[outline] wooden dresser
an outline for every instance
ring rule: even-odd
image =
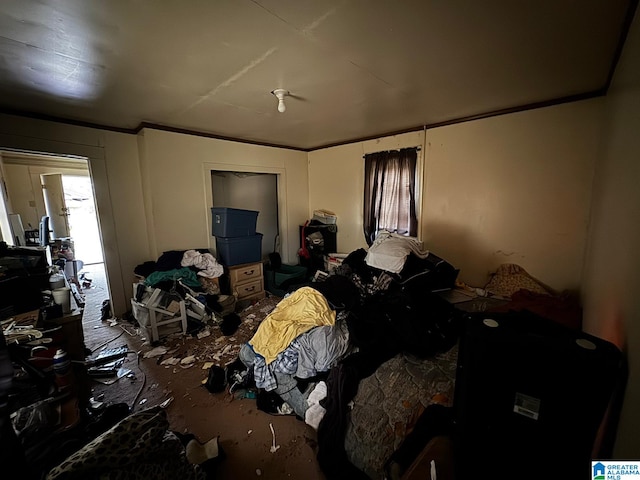
[[[231,294],[235,295],[238,301],[247,300],[257,300],[265,297],[263,269],[263,262],[256,262],[226,267],[229,278],[229,282]]]

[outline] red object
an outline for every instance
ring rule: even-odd
[[[305,231],[305,227],[308,225],[309,221],[307,220],[304,225],[301,231],[301,247],[298,253],[301,258],[307,259],[307,260],[311,258],[311,257],[310,253],[306,247]]]

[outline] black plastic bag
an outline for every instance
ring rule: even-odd
[[[207,380],[205,386],[209,392],[214,393],[218,393],[224,391],[227,384],[225,371],[221,366],[214,365],[210,368]]]

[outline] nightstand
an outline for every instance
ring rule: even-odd
[[[229,283],[231,294],[235,295],[238,301],[255,300],[261,299],[265,297],[264,285],[263,266],[263,262],[250,263],[226,267],[229,279]]]

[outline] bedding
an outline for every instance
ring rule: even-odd
[[[433,403],[449,406],[452,398],[457,355],[458,321],[461,315],[446,301],[434,294],[421,291],[419,297],[409,293],[385,273],[368,268],[361,253],[349,257],[327,277],[298,288],[257,322],[254,338],[247,343],[254,344],[275,313],[287,319],[286,307],[292,299],[309,290],[318,291],[337,312],[349,343],[348,354],[333,362],[319,362],[329,353],[323,351],[326,342],[306,342],[304,362],[322,365],[313,373],[324,374],[327,396],[313,404],[313,422],[306,422],[318,432],[318,461],[327,478],[384,478],[384,464],[402,443],[427,407]],[[282,345],[271,355],[287,355],[287,364],[291,363],[291,354],[300,354],[299,343],[312,333],[335,326],[319,324],[303,332],[290,342],[289,347]],[[259,363],[260,367],[277,369],[278,359]],[[327,315],[325,309],[318,309],[317,318]],[[306,310],[306,315],[316,316],[312,307]]]
[[[416,239],[385,231],[380,231],[367,253],[365,260],[368,266],[398,274],[404,267],[407,257],[412,253],[418,257],[424,259],[429,255],[429,251],[423,251],[421,242]]]
[[[296,287],[284,298],[270,295],[239,312],[240,323],[233,335],[222,335],[221,325],[214,326],[209,341],[199,344],[204,351],[196,352],[222,366],[229,366],[238,361],[248,367],[239,354],[247,345],[262,361],[253,362],[258,367],[244,372],[263,393],[275,393],[280,403],[286,400],[275,390],[284,374],[288,384],[306,385],[305,379],[321,389],[299,389],[309,405],[305,413],[304,402],[291,403],[290,407],[317,432],[319,465],[328,479],[389,479],[388,465],[411,434],[435,411],[430,406],[438,405],[448,412],[452,406],[458,357],[458,343],[465,314],[463,306],[457,308],[433,291],[454,285],[458,270],[432,253],[422,258],[409,251],[400,273],[374,267],[368,263],[366,250],[358,249],[350,254],[326,276]],[[511,295],[495,310],[517,308],[517,299],[525,293],[535,305],[562,307],[552,292],[535,290],[535,280],[520,267],[511,264],[501,267],[485,289],[491,294],[498,292]],[[242,383],[229,385],[230,389],[248,387]]]
[[[454,383],[457,361],[457,344],[447,351],[425,360],[408,354],[399,354],[381,365],[372,375],[361,381],[350,412],[344,441],[348,460],[372,479],[385,479],[385,463],[401,445],[427,407],[433,404],[452,406]]]
[[[365,301],[351,309],[347,318],[350,340],[356,351],[344,359],[330,370],[327,380],[327,396],[323,402],[326,412],[318,428],[318,459],[320,467],[329,479],[384,479],[384,464],[403,441],[427,406],[436,402],[449,405],[454,385],[458,331],[462,314],[437,295],[424,291],[419,298],[408,296],[404,291],[392,289],[366,297]]]
[[[318,462],[327,478],[384,478],[384,464],[402,443],[427,407],[433,403],[449,406],[452,397],[457,353],[457,323],[459,312],[449,303],[429,290],[435,280],[446,277],[448,283],[458,272],[441,269],[443,262],[420,258],[410,251],[403,263],[403,275],[367,265],[367,252],[360,249],[351,253],[329,275],[295,287],[286,297],[267,296],[238,313],[240,323],[232,335],[223,334],[222,324],[211,326],[209,339],[200,343],[193,353],[222,367],[228,367],[227,376],[229,390],[248,388],[243,379],[249,378],[252,385],[258,388],[257,395],[274,393],[318,433]],[[311,406],[307,400],[316,389],[303,387],[308,383],[321,385],[326,394],[314,399]],[[286,395],[292,391],[283,387],[297,382],[301,393],[294,398]],[[232,376],[238,362],[246,368],[241,380]],[[241,353],[249,348],[253,361]],[[313,415],[308,421],[306,413],[311,407]]]

